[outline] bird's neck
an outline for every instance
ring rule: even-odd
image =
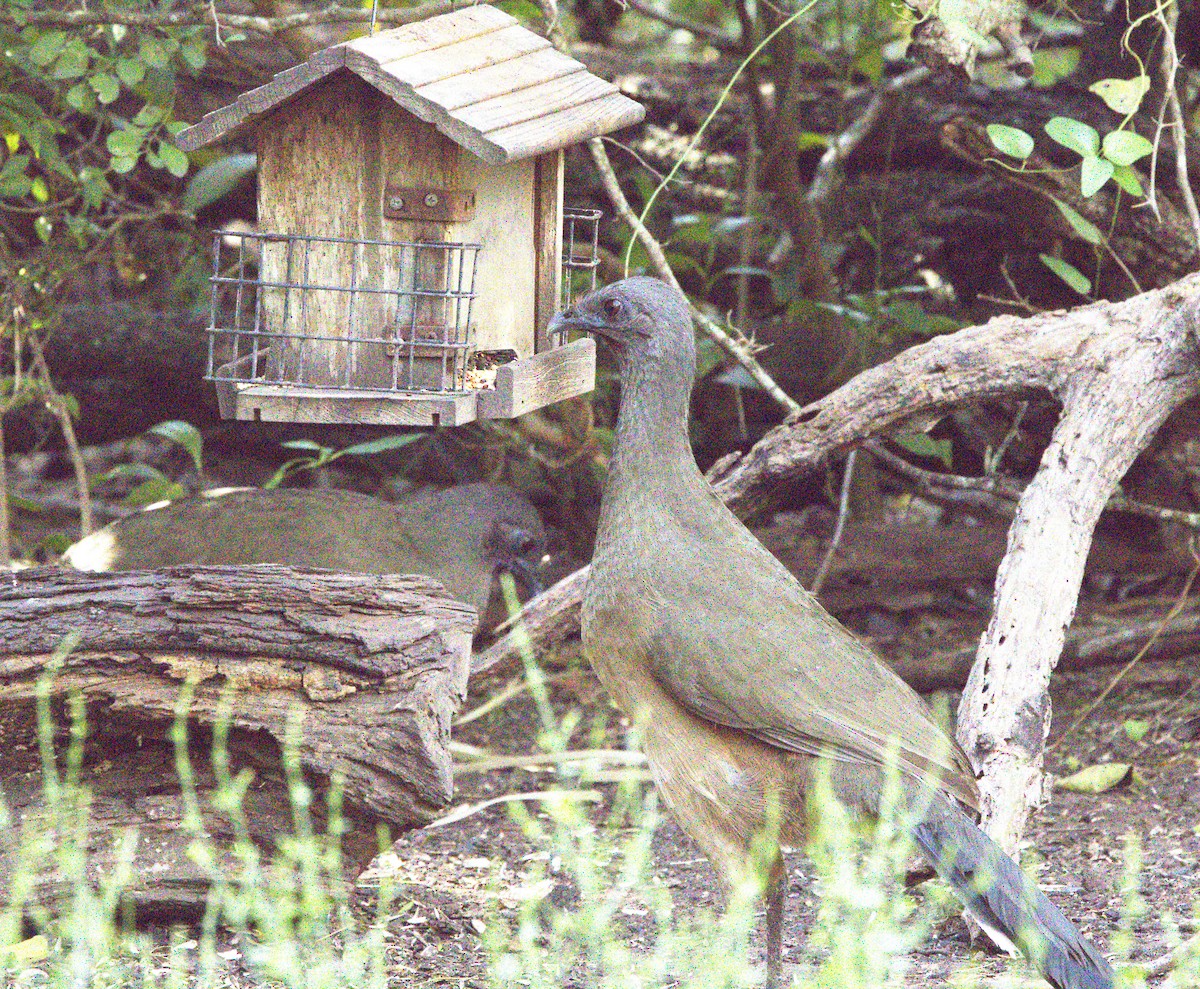
[[[621,401],[612,456],[602,502],[597,544],[614,541],[618,534],[611,523],[618,517],[628,519],[629,515],[674,515],[685,512],[707,493],[707,485],[695,462],[688,436],[688,410],[691,382],[678,375],[667,377],[651,368],[623,376]]]

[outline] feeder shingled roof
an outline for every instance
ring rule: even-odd
[[[612,84],[588,72],[583,64],[555,50],[547,40],[521,26],[515,18],[490,6],[480,4],[321,50],[306,62],[277,74],[271,82],[243,94],[234,103],[208,114],[177,136],[177,145],[187,152],[241,133],[303,91],[342,68],[355,73],[397,103],[491,165],[540,155],[641,121],[646,111]]]

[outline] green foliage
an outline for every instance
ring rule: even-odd
[[[96,248],[129,233],[131,224],[181,211],[165,195],[190,168],[189,158],[173,144],[182,124],[173,117],[178,76],[195,76],[206,65],[208,42],[204,26],[158,29],[110,25],[60,29],[21,23],[20,14],[30,3],[10,0],[7,7],[18,23],[0,26],[0,215],[13,256],[21,259],[17,270],[4,271],[2,292],[28,312],[52,308],[56,288],[78,267],[96,259]]]
[[[0,799],[0,826],[22,828],[10,896],[0,916],[0,980],[8,986],[17,972],[35,961],[45,974],[46,989],[125,989],[166,986],[212,989],[227,983],[217,951],[218,922],[241,932],[242,964],[251,980],[298,989],[384,989],[388,983],[383,939],[393,891],[385,881],[374,922],[362,930],[344,899],[339,846],[344,828],[336,779],[327,800],[328,831],[315,830],[310,811],[313,795],[299,771],[300,712],[291,714],[283,757],[294,831],[278,836],[274,852],[267,858],[250,840],[241,806],[254,777],[248,768],[232,776],[228,745],[233,693],[226,693],[213,737],[212,766],[216,784],[212,808],[228,816],[235,836],[230,854],[222,858],[204,831],[186,729],[192,694],[191,684],[181,687],[171,737],[186,812],[184,826],[192,837],[189,853],[198,867],[215,875],[197,941],[185,946],[177,935],[165,959],[148,937],[128,927],[122,904],[125,892],[137,883],[132,868],[138,837],[132,830],[114,835],[116,866],[95,885],[88,879],[87,845],[91,796],[83,768],[87,729],[85,704],[76,692],[69,696],[66,752],[57,749],[52,684],[77,639],[57,648],[37,688],[37,740],[41,754],[44,810],[26,814],[18,826]],[[35,879],[50,867],[68,892],[56,914],[35,898]],[[27,916],[38,930],[38,938],[23,940]],[[217,861],[234,862],[218,871]]]
[[[282,442],[281,446],[291,449],[312,451],[311,454],[291,459],[281,466],[263,486],[264,490],[278,488],[287,477],[299,471],[319,469],[347,455],[367,456],[402,448],[426,437],[423,432],[392,435],[352,445],[339,450],[321,445],[312,440],[304,439]]]
[[[187,489],[158,469],[145,463],[119,464],[95,478],[92,485],[116,482],[134,485],[122,501],[127,507],[142,507],[162,501],[170,501],[185,497]],[[169,440],[183,447],[191,458],[198,474],[203,472],[202,444],[203,440],[198,428],[189,423],[177,420],[169,420],[152,426],[146,432]]]
[[[918,456],[936,458],[949,470],[952,466],[952,442],[948,439],[935,440],[923,432],[901,434],[894,437],[896,443],[910,452]]]
[[[1066,284],[1080,295],[1086,296],[1090,295],[1092,288],[1091,280],[1084,275],[1073,265],[1061,258],[1039,252],[1039,260]]]

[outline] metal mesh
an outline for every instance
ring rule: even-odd
[[[600,210],[576,208],[566,208],[563,215],[563,242],[561,292],[560,307],[567,309],[578,296],[595,289],[599,264],[598,239],[599,221],[603,214]]]
[[[321,388],[444,392],[462,390],[467,354],[472,341],[472,311],[479,244],[398,242],[261,233],[215,233],[214,260],[207,376],[210,380],[301,385]]]

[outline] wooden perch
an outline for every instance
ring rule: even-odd
[[[960,737],[980,776],[988,830],[1011,852],[1033,805],[1041,799],[1042,752],[1050,718],[1047,684],[1072,619],[1093,529],[1115,486],[1170,412],[1200,389],[1200,356],[1195,329],[1200,298],[1200,275],[1192,274],[1170,286],[1117,303],[1103,303],[1026,318],[1003,316],[906,350],[788,418],[740,458],[725,458],[708,473],[715,492],[742,518],[771,509],[782,484],[819,469],[829,456],[877,434],[928,421],[958,403],[1045,390],[1060,400],[1064,412],[1037,475],[1021,496],[996,584],[993,620],[984,636],[960,712]],[[526,630],[535,646],[561,634],[577,609],[584,570],[546,593]],[[511,633],[475,659],[472,670],[481,671],[512,662],[517,639]]]
[[[89,875],[93,880],[113,869],[116,838],[130,826],[139,832],[130,899],[146,915],[193,915],[203,907],[211,875],[186,854],[194,834],[184,826],[184,807],[170,734],[181,689],[188,680],[195,685],[186,728],[204,829],[228,866],[234,824],[211,803],[217,787],[211,742],[223,700],[230,706],[228,749],[231,776],[249,768],[255,775],[242,804],[250,837],[269,857],[279,837],[295,833],[282,756],[290,722],[298,720],[297,759],[313,792],[312,815],[324,827],[326,795],[336,775],[343,795],[343,867],[353,877],[378,852],[377,825],[400,830],[431,820],[452,798],[449,724],[465,689],[474,610],[447,597],[438,582],[420,576],[343,574],[270,565],[250,567],[175,567],[158,571],[89,573],[43,568],[14,573],[0,593],[0,736],[5,740],[0,786],[13,819],[29,824],[40,818],[44,799],[36,715],[37,693],[51,655],[65,634],[77,631],[81,642],[49,681],[60,770],[70,725],[64,701],[77,694],[86,705],[87,731],[81,781],[90,792]],[[0,829],[0,896],[8,900],[23,828]],[[42,871],[39,897],[58,893],[52,872]]]

